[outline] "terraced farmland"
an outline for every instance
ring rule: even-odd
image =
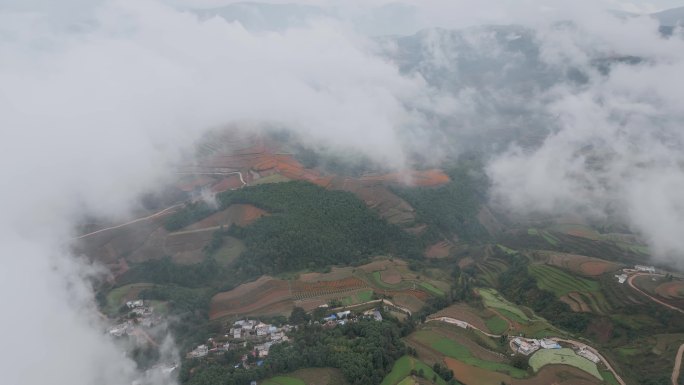
[[[294,299],[304,299],[335,294],[340,294],[361,289],[367,286],[364,282],[357,278],[352,277],[336,281],[324,281],[313,283],[309,283],[298,281],[291,282],[290,291]]]
[[[504,373],[514,378],[527,378],[526,371],[516,368],[503,362],[498,362],[486,360],[478,357],[470,348],[451,339],[440,333],[427,330],[422,330],[411,335],[410,339],[430,348],[444,355],[458,360],[469,365],[496,372]]]
[[[601,291],[601,287],[598,281],[592,280],[571,275],[561,270],[551,266],[538,264],[529,266],[529,272],[536,278],[539,288],[552,292],[560,299],[569,305],[574,311],[583,312],[592,312],[600,314],[609,314],[612,308]]]
[[[494,258],[489,258],[482,262],[477,264],[477,268],[480,270],[481,274],[478,275],[478,279],[480,279],[485,285],[490,286],[496,286],[498,281],[498,276],[509,267],[504,261]]]
[[[479,288],[477,290],[484,302],[485,306],[496,310],[506,317],[513,321],[520,323],[528,323],[532,321],[520,308],[503,298],[495,289],[487,288]]]

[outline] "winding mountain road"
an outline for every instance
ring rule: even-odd
[[[85,238],[93,235],[107,231],[116,229],[130,225],[135,223],[152,219],[160,216],[167,215],[171,211],[177,208],[182,206],[184,204],[177,204],[145,217],[135,219],[125,223],[101,229],[85,234],[78,236],[73,240]]]
[[[584,343],[578,341],[559,338],[553,336],[552,340],[559,342],[564,342],[575,346],[579,348],[583,347],[587,350],[596,355],[613,375],[620,385],[627,385],[624,381],[613,368],[610,364],[608,360],[603,356],[594,348]]]
[[[666,303],[652,296],[638,288],[633,282],[636,277],[643,276],[658,276],[662,277],[663,276],[658,274],[642,273],[637,273],[630,276],[627,281],[628,285],[635,290],[640,293],[647,297],[653,301],[680,313],[684,314],[684,310],[683,310],[672,305]]]
[[[672,385],[678,385],[678,380],[679,378],[682,359],[682,355],[684,354],[684,344],[682,344],[679,348],[675,359],[675,363],[672,374],[671,378],[672,382]]]
[[[101,229],[73,238],[74,240],[81,239],[100,233],[107,231],[116,229],[130,225],[135,223],[152,219],[161,216],[168,214],[171,211],[184,205],[181,203],[164,209],[160,211],[145,217],[135,219],[125,223]],[[237,171],[238,172],[219,172],[197,173],[176,173],[182,175],[191,175],[189,174],[198,175],[238,175],[243,187],[247,185],[245,181],[241,172]]]

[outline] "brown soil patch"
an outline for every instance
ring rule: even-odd
[[[211,300],[210,305],[210,319],[214,319],[225,316],[240,314],[254,314],[267,308],[269,312],[275,309],[271,308],[283,308],[292,307],[292,302],[288,281],[278,280],[264,275],[257,280],[246,284],[241,285],[230,291],[216,294]]]
[[[622,265],[596,258],[580,255],[556,252],[539,251],[540,255],[545,255],[547,259],[546,263],[575,273],[587,276],[596,276],[619,269]]]
[[[386,270],[381,271],[380,276],[382,281],[389,284],[399,284],[402,280],[401,274],[395,269],[391,268]]]
[[[575,301],[567,296],[560,296],[559,300],[569,305],[572,311],[577,312],[581,312],[581,306]]]
[[[471,257],[465,257],[458,261],[458,265],[461,269],[462,268],[472,265],[474,262],[473,258]]]
[[[454,372],[454,377],[459,381],[466,384],[491,385],[499,385],[503,382],[507,383],[512,379],[508,376],[497,372],[490,371],[466,364],[450,357],[445,357],[444,360],[448,368]]]
[[[455,319],[459,319],[467,322],[482,330],[489,330],[486,325],[483,319],[478,315],[478,311],[474,309],[468,305],[463,303],[458,303],[450,306],[446,308],[441,310],[434,314],[435,317],[441,317],[441,316],[454,318]]]
[[[228,177],[224,178],[217,183],[211,186],[211,191],[214,193],[218,193],[226,191],[231,190],[237,189],[243,186],[243,184],[238,174],[233,174]]]
[[[451,249],[451,245],[446,241],[441,242],[437,243],[430,246],[425,250],[424,255],[428,258],[441,258],[448,257]]]
[[[318,297],[332,295],[343,294],[363,288],[367,287],[367,284],[361,280],[355,277],[349,277],[341,280],[331,281],[323,281],[312,283],[296,281],[290,283],[290,292],[293,298],[299,300],[307,298]]]
[[[660,296],[669,299],[680,299],[683,297],[682,294],[684,291],[684,282],[680,281],[670,281],[672,282],[667,282],[660,285],[656,287],[655,292]]]
[[[580,269],[585,275],[592,276],[596,276],[601,275],[607,272],[618,270],[618,266],[616,264],[605,261],[601,261],[591,260],[580,264]]]
[[[437,186],[447,183],[450,181],[449,177],[443,171],[436,169],[416,171],[415,170],[378,175],[367,175],[360,178],[361,181],[368,182],[376,182],[409,185],[426,187]]]
[[[592,311],[590,306],[585,302],[580,294],[576,292],[572,292],[567,295],[571,300],[572,300],[577,303],[580,312],[590,312]]]
[[[425,304],[424,299],[421,299],[412,293],[398,292],[394,292],[393,296],[391,301],[397,305],[407,308],[412,312],[418,312]]]
[[[212,231],[200,231],[195,232],[171,234],[167,236],[164,245],[164,249],[168,256],[176,253],[201,250],[208,243],[212,236]]]
[[[321,273],[315,272],[300,274],[299,281],[306,282],[331,281],[344,279],[352,276],[353,267],[333,267],[329,273]]]

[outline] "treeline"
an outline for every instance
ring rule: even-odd
[[[172,284],[192,288],[202,287],[207,286],[221,276],[223,270],[220,265],[214,258],[208,257],[199,263],[187,265],[181,265],[173,263],[170,257],[153,260],[148,260],[135,265],[122,276],[118,282],[121,285],[139,282],[146,282],[158,284]]]
[[[451,181],[445,185],[433,188],[392,188],[393,192],[408,202],[416,211],[417,215],[416,219],[429,225],[432,229],[426,235],[431,242],[455,234],[462,240],[471,241],[487,238],[487,232],[477,219],[477,215],[486,197],[488,181],[485,175],[476,166],[466,165],[460,165],[447,171]]]
[[[305,268],[319,268],[335,264],[348,264],[359,263],[368,257],[380,254],[392,254],[409,258],[420,257],[423,248],[415,237],[381,219],[351,192],[331,191],[307,182],[295,181],[283,183],[258,185],[224,193],[218,196],[222,208],[238,203],[247,203],[269,211],[272,215],[263,217],[245,228],[234,226],[229,230],[230,234],[244,240],[247,248],[238,261],[238,267],[248,275],[272,274]]]
[[[559,327],[570,331],[579,333],[584,332],[591,320],[591,316],[586,313],[581,313],[573,312],[568,304],[561,301],[552,293],[548,291],[540,289],[537,285],[536,279],[528,273],[528,263],[527,259],[519,255],[510,256],[510,267],[499,276],[499,291],[515,303],[522,304],[530,308],[540,315]]]
[[[390,322],[361,321],[332,329],[325,329],[318,325],[310,325],[304,326],[294,333],[294,341],[272,346],[263,365],[249,370],[214,364],[204,364],[200,362],[188,362],[182,369],[180,379],[182,383],[192,385],[247,385],[254,381],[308,367],[331,367],[340,369],[348,383],[352,385],[376,385],[381,383],[383,379],[391,370],[395,361],[406,353],[406,348],[401,339],[401,334],[397,324]]]

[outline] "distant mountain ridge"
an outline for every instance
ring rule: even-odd
[[[674,8],[651,14],[651,16],[659,20],[660,24],[663,26],[676,26],[679,24],[684,24],[684,6],[680,7]]]

